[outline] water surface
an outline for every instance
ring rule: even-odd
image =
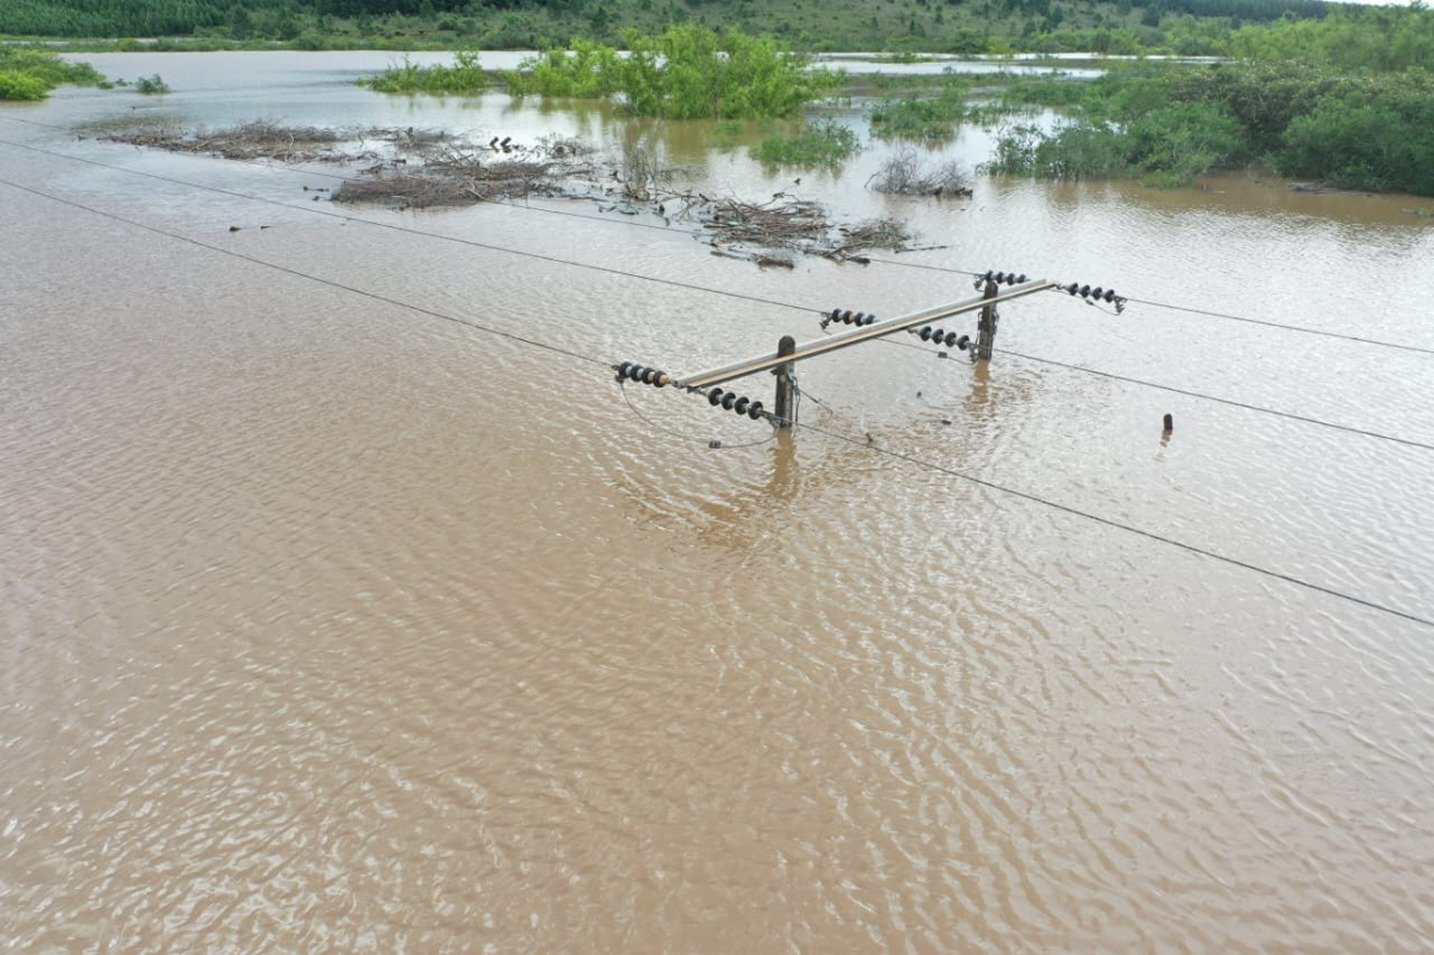
[[[335,126],[412,125],[494,136],[580,135],[611,151],[638,140],[692,170],[702,188],[752,197],[784,191],[825,201],[845,220],[896,214],[936,249],[895,258],[934,267],[1011,269],[1115,287],[1132,296],[1433,348],[1434,234],[1414,198],[1305,195],[1241,176],[1186,190],[981,180],[969,203],[885,198],[862,188],[890,148],[875,143],[836,174],[765,170],[707,126],[636,123],[606,109],[544,109],[494,93],[471,99],[384,98],[351,85],[388,54],[235,53],[87,56],[109,75],[163,74],[174,95],[64,90],[43,106],[0,108],[0,179],[260,260],[241,260],[0,184],[0,608],[0,941],[17,950],[183,949],[832,951],[1091,950],[1416,951],[1434,933],[1434,818],[1427,781],[1434,749],[1434,645],[1428,628],[810,433],[744,448],[767,432],[671,392],[635,391],[636,417],[604,370],[260,265],[261,261],[614,361],[634,359],[686,372],[818,335],[815,315],[382,228],[365,220],[820,309],[841,306],[892,315],[971,294],[967,277],[911,267],[803,261],[791,272],[716,257],[690,234],[543,213],[595,209],[556,201],[419,213],[351,210],[311,201],[326,176],[96,142],[95,130],[153,120],[216,126],[258,118]],[[1434,616],[1434,454],[1002,354],[987,369],[907,348],[867,345],[802,367],[803,420],[1000,484],[1425,617]],[[1133,304],[1119,317],[1051,293],[1003,308],[999,347],[1432,443],[1434,358]],[[991,133],[969,128],[934,158],[981,161]],[[22,144],[180,181],[163,182],[8,145]],[[770,401],[765,377],[742,387]]]

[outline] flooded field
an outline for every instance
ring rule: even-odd
[[[234,53],[85,56],[109,76],[164,75],[173,95],[61,90],[45,105],[0,107],[0,948],[19,951],[167,949],[399,951],[1422,951],[1434,936],[1434,627],[1434,429],[1434,225],[1425,199],[1304,194],[1241,177],[1176,191],[979,179],[969,201],[880,196],[864,186],[893,148],[872,142],[836,173],[765,169],[746,154],[762,130],[632,121],[611,110],[481,98],[393,99],[353,86],[389,54]],[[554,198],[418,212],[328,203],[334,167],[290,169],[104,143],[96,136],[146,122],[219,127],[259,119],[318,126],[447,128],[475,138],[576,136],[611,154],[638,142],[688,172],[696,189],[760,199],[782,191],[821,202],[843,221],[896,216],[929,248],[861,265],[804,257],[789,271],[716,256],[682,223]],[[870,344],[801,365],[802,421],[857,442],[799,429],[790,441],[672,390],[618,389],[607,367],[440,319],[450,316],[608,363],[630,359],[685,373],[820,336],[817,311],[841,306],[891,316],[972,295],[970,277],[938,269],[1003,269],[1114,288],[1135,300],[1119,315],[1046,292],[1005,306],[990,367],[917,349]],[[1357,603],[1044,505],[991,484],[1357,598]],[[1410,347],[1393,348],[1146,305],[1159,301]],[[929,157],[981,162],[992,134],[973,127]],[[1148,382],[1387,436],[1373,437],[1138,384]],[[836,113],[869,137],[858,102]],[[980,478],[981,486],[865,445]],[[768,375],[739,388],[770,403]]]

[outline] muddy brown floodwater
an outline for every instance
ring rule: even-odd
[[[552,200],[407,214],[311,201],[332,169],[301,173],[95,141],[96,131],[141,120],[451,127],[482,135],[576,134],[607,146],[642,137],[714,188],[758,196],[789,189],[853,218],[897,214],[937,249],[898,257],[900,263],[1051,274],[1150,299],[1433,349],[1434,234],[1423,199],[1302,195],[1240,177],[1181,191],[982,180],[966,203],[876,196],[861,187],[887,150],[874,144],[836,175],[765,171],[700,125],[659,128],[600,110],[544,109],[493,93],[477,99],[388,99],[350,85],[384,54],[138,54],[91,57],[109,75],[163,74],[171,97],[65,90],[42,106],[0,108],[0,948],[13,950],[658,951],[1419,951],[1434,945],[1434,629],[819,435],[740,448],[769,432],[670,391],[634,390],[631,411],[604,368],[433,318],[339,285],[597,356],[688,371],[771,349],[780,335],[816,336],[816,309],[839,306],[891,315],[971,294],[966,276],[897,265],[802,261],[790,272],[715,257],[691,235],[542,213],[596,210]],[[1434,356],[1134,304],[1118,317],[1052,293],[1007,306],[989,369],[907,348],[865,345],[801,368],[805,422],[1423,618],[1434,617],[1434,450]],[[1404,445],[1066,368],[1076,365],[1402,438]],[[787,308],[562,264],[560,258],[799,306]],[[941,156],[979,161],[990,134],[968,129]],[[743,386],[770,402],[767,378]]]

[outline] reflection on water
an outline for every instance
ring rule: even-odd
[[[1419,200],[1302,194],[1240,176],[1186,190],[982,180],[969,203],[877,196],[863,185],[891,148],[875,142],[830,176],[759,168],[741,146],[710,148],[714,125],[632,122],[605,108],[542,108],[494,93],[471,99],[388,99],[351,86],[387,54],[258,54],[93,56],[111,75],[161,73],[177,91],[156,104],[126,92],[62,91],[40,108],[0,111],[0,138],[230,191],[224,195],[0,146],[0,178],[248,255],[225,257],[0,185],[0,407],[0,942],[10,949],[1081,951],[1167,950],[1416,951],[1434,934],[1426,874],[1434,845],[1428,790],[1434,662],[1425,628],[869,452],[862,441],[1427,616],[1434,612],[1434,480],[1429,453],[1001,354],[987,367],[909,347],[861,346],[802,368],[803,419],[858,440],[845,445],[809,432],[745,448],[766,432],[667,390],[637,389],[633,417],[606,372],[261,266],[270,263],[595,355],[691,370],[819,335],[815,315],[374,227],[364,219],[815,308],[855,307],[888,316],[970,294],[969,277],[914,266],[1017,269],[1276,321],[1431,347],[1434,229],[1403,210]],[[534,141],[547,133],[581,136],[616,154],[633,142],[700,171],[697,188],[758,198],[782,189],[827,203],[843,221],[896,214],[934,248],[865,267],[810,260],[779,274],[715,256],[688,235],[494,205],[411,214],[357,209],[350,220],[312,215],[325,169],[302,174],[76,139],[130,116],[215,126],[262,117],[350,127],[417,125]],[[1052,294],[1003,305],[998,348],[1432,441],[1429,358],[1133,304],[1119,317]],[[978,162],[989,135],[968,129],[932,157]],[[767,375],[743,388],[769,401]]]

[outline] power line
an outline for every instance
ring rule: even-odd
[[[1214,396],[1153,382],[1025,354],[1005,349],[996,348],[998,353],[1024,360],[1053,366],[1194,398],[1210,401],[1234,407],[1353,434],[1388,441],[1434,452],[1434,444],[1329,422],[1298,414],[1254,405],[1232,399]]]
[[[608,362],[555,345],[395,299],[241,253],[118,215],[0,178],[0,183],[15,189],[163,236],[309,280],[385,303],[542,349],[574,359],[606,368],[611,366]]]
[[[1,139],[0,144],[7,146],[169,183],[342,220],[356,222],[403,233],[430,237],[478,248],[659,284],[705,293],[721,295],[752,302],[814,313],[819,310],[756,296],[646,275],[605,266],[579,262],[545,254],[511,248],[454,236],[446,236],[398,225],[341,213],[336,213],[284,201],[191,182],[132,169]]]
[[[1416,353],[1434,355],[1434,348],[1386,341],[1302,326],[1291,325],[1272,321],[1127,296],[1127,302],[1140,304],[1203,316],[1279,329],[1293,332]],[[869,257],[874,262],[903,267],[944,273],[971,276],[982,274],[954,268],[876,257]]]
[[[1027,492],[1016,489],[888,448],[799,421],[796,426],[857,447],[862,448],[1056,510],[1124,531],[1201,556],[1392,615],[1429,627],[1434,627],[1434,619],[1426,618],[1278,571],[1272,570],[1108,518],[1103,517]]]
[[[809,424],[793,422],[799,427],[857,447],[863,448],[1060,511],[1263,575],[1433,628],[1434,621],[1398,609],[1186,543],[981,478],[903,453]],[[0,178],[0,183],[14,189],[192,245],[409,310],[499,336],[593,365],[609,368],[608,362],[561,347],[448,315],[217,246]]]
[[[1148,299],[1127,296],[1125,301],[1196,315],[1273,328],[1298,333],[1423,354],[1434,355],[1434,347],[1422,346],[1393,342],[1319,329]],[[682,229],[641,222],[586,215],[539,206],[519,205],[494,198],[478,198],[477,202],[603,223],[697,236],[701,234],[693,230]],[[874,263],[972,277],[977,277],[986,273],[951,267],[905,261],[868,255],[864,257]],[[229,160],[272,170],[307,175],[315,175],[345,182],[361,182],[355,178],[322,171],[279,166],[236,158]],[[14,117],[6,116],[0,118],[66,132],[65,127]],[[386,227],[399,228],[370,220],[354,219],[359,221]],[[764,303],[796,308],[800,307],[759,299],[755,299]],[[48,152],[34,147],[0,141],[4,144]],[[92,161],[57,153],[49,153],[83,162]],[[140,175],[150,174],[110,166]],[[259,197],[247,197],[262,201],[277,202]],[[190,183],[184,183],[199,188],[212,188]],[[161,177],[151,177],[172,182],[179,182]],[[652,281],[663,281],[647,277]]]
[[[330,211],[155,174],[32,146],[1,140],[0,144],[168,183],[342,220],[375,226],[408,234],[461,244],[579,268],[588,269],[648,282],[769,305],[810,314],[825,315],[826,311],[807,306],[569,260],[549,255],[510,248]],[[1378,440],[1383,440],[1433,451],[1434,446],[1428,443],[1310,417],[1053,360],[997,348],[996,352],[1039,363],[1213,402]],[[488,201],[512,209],[539,211],[604,223],[628,225],[689,234],[686,230],[577,214],[534,206],[523,206]],[[974,275],[958,269],[894,262],[948,273]],[[248,163],[258,167],[302,174],[303,170],[258,163]],[[927,350],[916,345],[891,339],[882,339],[886,344]],[[327,173],[316,174],[348,181],[345,177]],[[873,259],[884,263],[893,260]]]

